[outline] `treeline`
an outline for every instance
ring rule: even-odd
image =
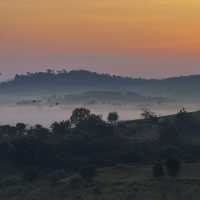
[[[118,118],[118,113],[110,113],[108,117],[109,122],[103,121],[100,116],[90,113],[90,111],[84,108],[75,109],[70,120],[52,123],[50,130],[40,125],[36,125],[33,127],[28,128],[25,124],[21,123],[16,124],[16,126],[5,125],[0,127],[0,159],[2,163],[10,162],[19,167],[36,167],[42,169],[47,169],[66,168],[70,170],[74,170],[80,167],[91,163],[99,165],[103,165],[110,162],[113,152],[121,150],[117,147],[121,147],[122,143],[119,136],[115,135],[114,131],[114,127]]]
[[[49,171],[63,169],[69,172],[79,171],[83,168],[90,166],[100,167],[113,166],[119,164],[142,163],[140,164],[159,162],[165,161],[167,159],[180,159],[184,161],[195,161],[200,159],[200,146],[195,146],[183,143],[181,134],[184,132],[200,131],[200,124],[192,116],[183,109],[174,117],[159,118],[152,112],[145,110],[143,114],[144,119],[130,122],[118,122],[119,115],[114,112],[109,114],[108,121],[104,121],[101,117],[90,112],[90,110],[83,108],[76,108],[73,112],[69,120],[53,123],[49,129],[39,125],[28,128],[24,123],[19,123],[15,126],[6,125],[0,127],[0,157],[1,165],[7,164],[21,170],[33,168],[42,171]],[[136,134],[144,131],[147,137],[149,133],[153,131],[157,133],[157,137],[148,140],[137,140]]]
[[[11,80],[4,82],[0,84],[0,89],[1,95],[11,95],[18,96],[22,95],[39,96],[47,96],[57,94],[65,94],[70,93],[72,94],[77,93],[81,93],[86,92],[92,90],[108,90],[117,90],[122,86],[122,90],[128,87],[141,81],[143,81],[139,79],[135,79],[106,74],[99,74],[95,72],[85,71],[87,70],[68,71],[64,70],[56,71],[52,70],[48,70],[45,72],[38,72],[32,73],[28,72],[27,74],[18,74]]]
[[[59,70],[55,71],[55,70],[50,69],[44,72],[38,72],[32,73],[28,72],[27,74],[17,74],[14,78],[13,80],[6,82],[3,83],[2,86],[6,86],[20,84],[25,82],[28,84],[33,83],[31,84],[45,83],[52,82],[53,80],[53,84],[72,84],[76,85],[83,84],[92,84],[92,83],[96,85],[115,84],[119,85],[122,84],[131,84],[133,80],[141,80],[139,79],[134,79],[126,77],[122,77],[114,75],[104,74],[97,74],[99,73],[83,70],[71,70],[73,71]]]

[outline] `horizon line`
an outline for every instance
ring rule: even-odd
[[[67,70],[66,68],[60,69],[51,68],[47,68],[46,70],[36,71],[28,72],[30,71],[25,72],[15,73],[9,77],[4,79],[5,80],[0,80],[1,84],[3,82],[8,82],[14,80],[17,75],[25,76],[29,74],[43,73],[48,72],[48,70],[52,70],[55,74],[64,73],[64,72],[68,73],[73,72],[82,72],[80,71],[91,73],[95,73],[99,75],[104,75],[115,76],[123,78],[127,78],[135,80],[139,79],[144,80],[165,80],[177,78],[185,78],[189,77],[200,76],[200,73],[183,74],[158,78],[144,77],[139,76],[137,77],[125,75],[121,75],[116,73],[102,72],[98,72],[94,70],[88,70],[83,68],[77,69],[69,69]],[[2,77],[2,76],[7,73],[0,72],[0,77]]]

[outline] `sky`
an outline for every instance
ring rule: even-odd
[[[94,71],[138,77],[155,78],[192,74],[200,74],[200,1],[198,0],[97,0],[0,0],[0,72],[3,74],[1,78],[5,78],[10,77],[16,73],[21,73],[37,71],[42,71],[48,68],[63,69],[85,69]]]

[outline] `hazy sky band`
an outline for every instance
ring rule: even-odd
[[[112,0],[78,0],[74,1],[70,0],[61,0],[57,1],[51,0],[1,0],[0,5],[0,71],[8,73],[14,73],[18,71],[30,71],[43,70],[48,65],[56,65],[69,66],[69,68],[79,68],[86,67],[92,70],[99,71],[105,71],[121,74],[150,77],[169,76],[177,74],[181,74],[200,73],[200,59],[198,59],[200,50],[200,28],[199,24],[200,18],[200,2],[196,0],[121,0],[116,1]]]

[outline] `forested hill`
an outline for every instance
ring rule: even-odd
[[[93,91],[97,90],[109,90],[118,91],[120,90],[133,91],[143,95],[152,95],[168,97],[182,97],[199,98],[200,96],[197,91],[200,91],[200,75],[196,75],[170,78],[166,79],[147,79],[124,77],[114,75],[104,74],[100,74],[93,72],[83,70],[75,71],[64,71],[54,72],[53,70],[49,70],[45,72],[28,73],[20,75],[16,75],[14,79],[0,84],[0,93],[3,94],[38,94],[36,95],[42,94],[73,93],[85,92],[93,90]]]
[[[42,84],[40,83],[47,84],[52,84],[50,85],[58,84],[83,85],[87,85],[91,86],[91,84],[97,86],[110,85],[108,84],[115,85],[125,85],[130,84],[137,82],[141,82],[141,80],[142,79],[136,79],[125,77],[118,76],[114,75],[104,74],[97,74],[99,73],[84,70],[70,71],[64,71],[54,72],[53,70],[49,70],[45,72],[41,72],[22,74],[18,75],[18,73],[12,80],[2,83],[1,86],[12,86],[26,84],[33,85]]]

